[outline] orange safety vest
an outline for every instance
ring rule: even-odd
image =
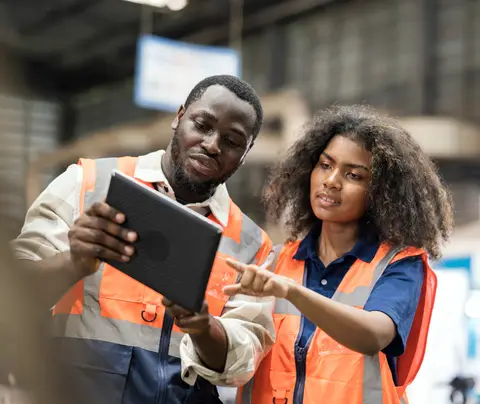
[[[370,264],[357,259],[349,270],[331,299],[362,309],[367,301],[376,283],[389,264],[406,257],[421,255],[424,263],[425,275],[421,296],[404,354],[398,358],[397,366],[399,387],[395,387],[386,356],[381,352],[373,356],[367,356],[344,347],[321,330],[317,328],[308,346],[304,363],[296,365],[296,341],[301,325],[301,314],[295,306],[285,299],[277,299],[274,314],[277,337],[275,345],[270,353],[262,362],[254,377],[237,393],[237,404],[314,404],[318,403],[345,404],[390,404],[407,403],[405,390],[415,377],[423,360],[436,290],[437,281],[436,276],[429,266],[425,252],[415,248],[408,248],[401,251],[382,244]],[[300,284],[304,283],[305,270],[303,261],[293,259],[300,242],[298,241],[284,245],[278,256],[275,269],[275,273],[292,278]]]
[[[57,337],[98,341],[140,348],[149,351],[158,352],[164,317],[164,309],[161,295],[106,263],[102,263],[96,272],[80,281],[56,304],[53,311],[54,333]],[[224,229],[223,235],[212,270],[207,289],[206,296],[210,313],[215,316],[221,315],[228,298],[221,290],[225,285],[235,283],[237,275],[225,262],[225,258],[231,257],[246,263],[262,263],[272,250],[272,244],[266,233],[250,219],[231,201],[228,225]],[[136,161],[134,157],[95,159],[80,159],[79,163],[83,168],[83,180],[80,203],[80,214],[96,202],[103,201],[107,193],[112,170],[117,169],[130,176],[134,176]],[[179,358],[179,346],[184,333],[174,324],[168,343],[168,356]],[[156,365],[152,370],[153,378],[158,372]],[[219,224],[214,216],[210,214],[209,219]],[[178,374],[181,369],[178,363]],[[166,402],[170,402],[167,396]]]

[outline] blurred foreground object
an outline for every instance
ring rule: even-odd
[[[47,337],[47,326],[50,313],[40,311],[38,303],[41,291],[35,291],[22,273],[19,263],[14,260],[10,253],[8,242],[14,237],[2,226],[0,233],[0,404],[55,404],[72,403],[74,399],[62,394],[57,386],[65,386],[64,382],[54,367],[50,354],[50,349]],[[11,191],[0,178],[0,193]],[[0,218],[4,219],[5,212],[0,212]]]

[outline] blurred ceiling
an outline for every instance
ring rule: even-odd
[[[37,77],[48,78],[55,82],[55,87],[70,95],[98,85],[121,80],[131,76],[134,69],[136,42],[139,34],[151,24],[151,31],[156,35],[208,44],[223,44],[228,42],[229,30],[230,2],[226,0],[190,0],[188,6],[179,12],[166,9],[157,9],[148,16],[150,8],[122,0],[0,0],[0,41],[28,62]],[[253,31],[265,25],[306,12],[330,2],[326,0],[244,0],[245,32]]]

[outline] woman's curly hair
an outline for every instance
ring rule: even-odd
[[[355,105],[351,106],[337,106],[317,114],[311,123],[306,126],[304,135],[291,146],[284,160],[279,162],[272,170],[264,195],[268,216],[274,220],[282,220],[291,241],[304,236],[318,221],[313,212],[310,202],[310,176],[322,153],[331,139],[338,134],[356,141],[372,153],[372,169],[366,216],[362,220],[381,241],[402,247],[412,246],[425,249],[432,258],[439,258],[441,254],[440,249],[442,242],[447,240],[453,227],[452,203],[450,194],[443,185],[432,162],[410,135],[394,119],[381,115],[369,107]]]

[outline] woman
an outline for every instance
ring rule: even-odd
[[[422,362],[436,287],[436,279],[428,264],[427,257],[440,258],[440,242],[447,240],[452,228],[452,208],[449,194],[443,186],[432,163],[407,132],[393,120],[382,116],[364,106],[335,107],[319,114],[300,139],[291,147],[285,160],[279,163],[272,175],[265,196],[266,205],[272,219],[281,219],[291,236],[278,255],[273,273],[260,268],[233,262],[228,263],[241,274],[240,283],[224,287],[224,293],[276,297],[275,314],[277,341],[271,352],[262,363],[253,380],[239,392],[238,402],[245,404],[282,403],[388,404],[406,402],[405,389],[412,381]]]

